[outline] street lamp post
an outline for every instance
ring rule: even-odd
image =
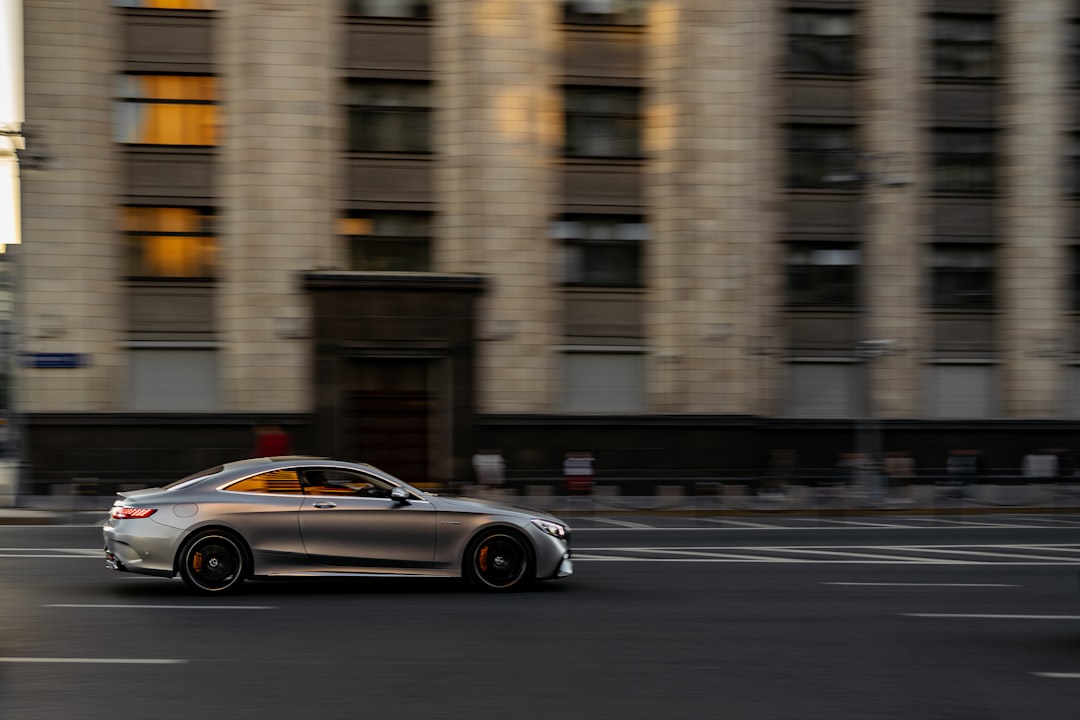
[[[907,185],[908,157],[902,153],[872,153],[846,152],[837,154],[834,165],[826,175],[827,182],[857,187],[859,194],[856,219],[856,236],[859,241],[860,266],[857,281],[856,338],[854,354],[859,363],[856,373],[856,395],[861,406],[857,414],[855,425],[856,478],[859,489],[870,501],[879,502],[884,498],[882,451],[883,447],[881,422],[875,409],[872,369],[873,361],[894,354],[896,350],[894,339],[875,339],[871,337],[869,317],[869,283],[867,258],[869,244],[868,233],[866,188],[871,186],[896,188]]]

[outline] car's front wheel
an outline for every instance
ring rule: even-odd
[[[464,561],[464,574],[471,584],[479,590],[494,592],[503,591],[512,591],[524,589],[531,583],[534,574],[532,556],[526,540],[516,533],[508,530],[492,530],[481,535],[469,545]]]
[[[235,590],[244,580],[248,571],[245,552],[239,540],[230,534],[219,531],[205,531],[194,536],[185,543],[180,553],[178,567],[181,578],[189,588],[201,593],[212,594],[226,593]]]

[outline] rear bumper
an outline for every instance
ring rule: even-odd
[[[174,574],[174,559],[180,531],[145,519],[131,520],[110,520],[103,528],[104,547],[106,567],[116,571],[129,572],[171,578]]]

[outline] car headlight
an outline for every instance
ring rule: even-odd
[[[562,540],[566,538],[567,534],[567,529],[564,525],[541,519],[535,518],[531,520],[533,524],[544,532],[554,537]]]

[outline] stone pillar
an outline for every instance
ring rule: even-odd
[[[478,350],[478,409],[491,412],[535,412],[551,410],[556,402],[559,332],[559,299],[555,291],[555,253],[548,229],[554,204],[555,158],[562,144],[557,71],[559,65],[557,4],[522,0],[445,0],[432,4],[436,29],[434,62],[440,73],[435,104],[440,110],[435,141],[438,156],[439,220],[436,266],[440,271],[480,273],[492,278],[484,297],[478,331],[482,342]]]
[[[122,34],[116,9],[106,0],[24,0],[26,123],[34,147],[50,151],[53,160],[43,169],[22,169],[23,245],[15,249],[20,297],[20,321],[25,352],[82,353],[88,364],[83,368],[21,369],[16,382],[17,404],[25,412],[122,410],[125,365],[123,355],[116,352],[126,332],[124,287],[121,283],[123,254],[117,219],[120,178],[112,136],[112,100]]]
[[[299,276],[305,270],[340,267],[343,252],[335,235],[335,203],[342,187],[340,155],[343,118],[340,71],[343,35],[337,2],[296,3],[279,0],[233,0],[220,4],[217,52],[222,71],[223,127],[219,160],[220,242],[219,330],[223,343],[222,382],[225,410],[306,412],[312,408],[309,343],[301,330],[309,312]]]
[[[926,191],[917,180],[928,177],[922,166],[925,157],[921,84],[929,69],[919,62],[926,54],[926,4],[922,0],[910,2],[865,3],[858,24],[859,70],[864,76],[859,95],[859,111],[865,122],[862,132],[862,149],[866,151],[863,206],[863,259],[865,316],[860,335],[862,340],[892,341],[883,348],[885,356],[869,360],[868,412],[877,417],[914,417],[920,415],[920,372],[927,298],[923,283],[926,274],[923,253],[925,247],[919,197]]]
[[[1065,291],[1069,261],[1064,240],[1067,218],[1063,182],[1064,145],[1067,139],[1065,101],[1068,16],[1067,0],[1027,0],[1009,3],[999,22],[1005,86],[999,109],[1003,134],[1001,167],[1003,240],[997,260],[1001,315],[999,346],[1005,350],[1003,380],[1004,414],[1017,418],[1041,418],[1061,415],[1065,384],[1060,349],[1064,347],[1067,330],[1066,317],[1059,309],[1069,307]]]
[[[653,233],[647,249],[648,335],[653,351],[649,373],[651,410],[670,412],[767,413],[772,409],[776,384],[775,346],[782,264],[775,239],[773,212],[777,186],[775,109],[777,16],[770,4],[752,0],[656,2],[649,15],[646,190]]]

